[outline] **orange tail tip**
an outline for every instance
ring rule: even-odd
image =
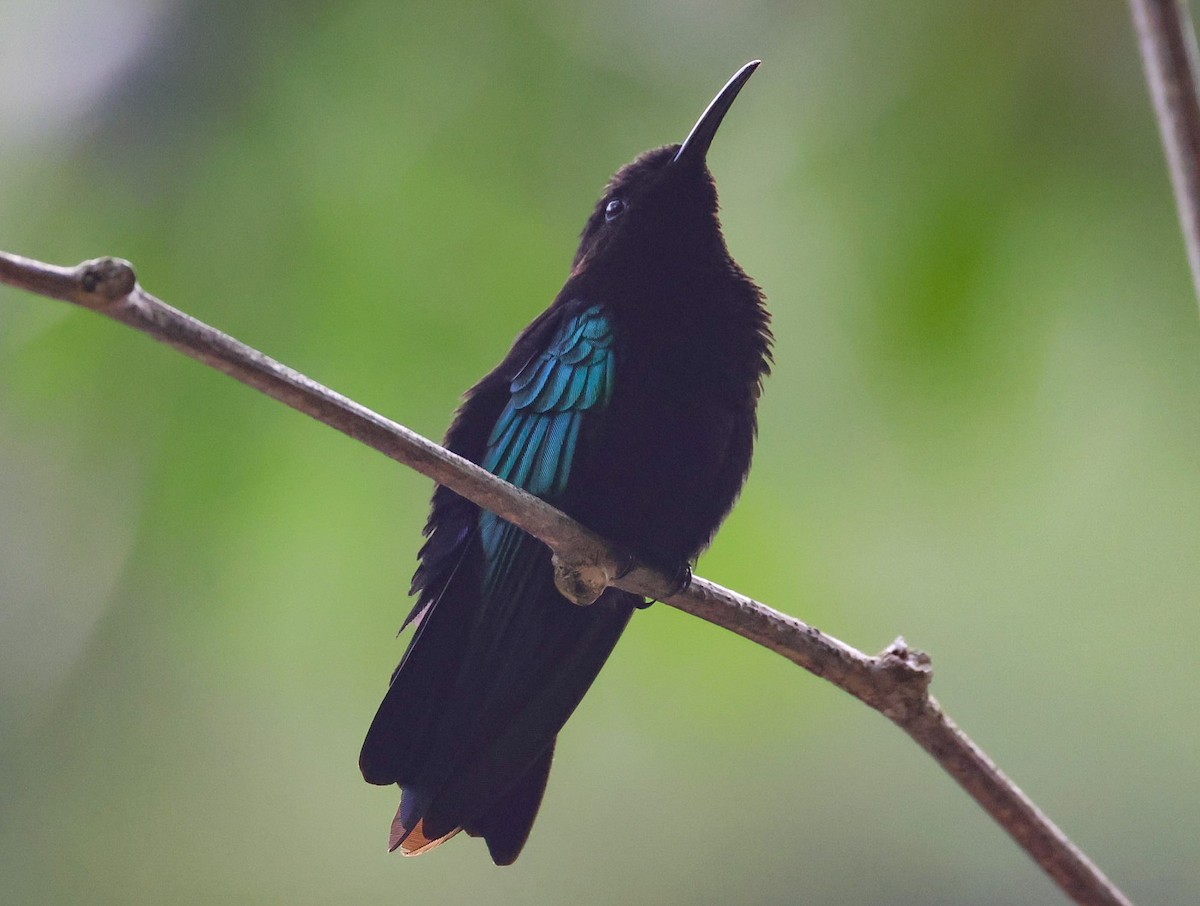
[[[424,832],[423,821],[419,821],[411,830],[404,825],[398,812],[392,824],[389,839],[389,851],[394,851],[399,847],[405,856],[415,856],[420,855],[431,850],[460,832],[462,828],[457,828],[442,836],[431,839],[426,836]]]

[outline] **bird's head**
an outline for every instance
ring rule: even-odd
[[[584,228],[573,266],[573,275],[618,268],[624,271],[644,265],[660,272],[693,266],[705,252],[727,258],[718,218],[717,190],[706,164],[706,154],[720,124],[744,84],[760,64],[754,60],[739,69],[704,111],[684,142],[647,151],[619,170],[612,178]]]

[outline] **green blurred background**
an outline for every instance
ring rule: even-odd
[[[561,3],[293,3],[7,0],[0,18],[0,248],[66,264],[105,253],[131,258],[148,290],[429,437],[441,436],[460,392],[494,363],[563,282],[582,222],[611,171],[646,147],[681,139],[714,92],[748,58],[766,61],[733,110],[711,153],[732,252],[768,292],[778,338],[753,479],[699,571],[874,652],[900,633],[935,657],[935,694],[970,733],[1139,904],[1195,902],[1199,885],[1200,324],[1127,10],[1123,2]],[[878,715],[769,653],[664,606],[642,613],[563,736],[542,815],[516,867],[493,869],[480,842],[461,839],[420,860],[389,856],[384,845],[397,794],[361,782],[356,752],[405,640],[395,639],[431,486],[421,477],[130,330],[58,303],[0,288],[0,899],[7,903],[245,902],[1061,904],[1065,899],[929,758]]]

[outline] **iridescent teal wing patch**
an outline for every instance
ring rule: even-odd
[[[532,358],[510,383],[511,396],[488,440],[483,467],[511,483],[553,503],[567,489],[583,421],[587,412],[604,408],[611,399],[614,378],[612,326],[600,306],[590,306],[564,322],[544,352]],[[527,536],[490,512],[483,512],[479,523],[486,561],[485,582],[489,586],[508,569]]]

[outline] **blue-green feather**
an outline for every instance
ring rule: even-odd
[[[510,382],[510,397],[490,434],[482,467],[528,491],[553,502],[567,490],[582,423],[588,412],[604,408],[611,399],[614,377],[612,325],[600,306],[590,306],[564,322],[543,353],[532,358]],[[490,587],[513,563],[523,545],[521,533],[508,523],[486,511],[480,516],[480,529],[487,565],[485,581]]]

